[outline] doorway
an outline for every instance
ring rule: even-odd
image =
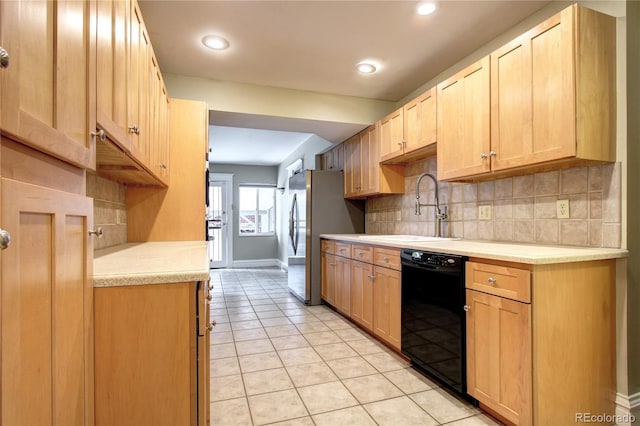
[[[213,173],[210,178],[209,193],[210,205],[207,214],[207,235],[209,247],[210,268],[227,268],[231,262],[233,226],[231,212],[233,174]]]

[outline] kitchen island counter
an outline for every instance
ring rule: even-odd
[[[628,256],[628,251],[623,249],[541,245],[483,241],[458,239],[436,238],[409,235],[403,236],[363,234],[322,234],[321,238],[337,240],[353,243],[422,250],[489,259],[536,265],[623,258]]]
[[[209,265],[207,251],[207,243],[203,241],[172,241],[170,242],[157,242],[129,243],[99,250],[94,253],[94,287],[110,287],[134,285],[178,283],[182,282],[209,281]]]

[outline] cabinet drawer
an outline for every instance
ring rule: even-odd
[[[336,242],[335,245],[335,254],[339,256],[344,257],[350,258],[351,254],[351,244],[347,243],[340,242]]]
[[[368,263],[372,263],[373,255],[373,248],[369,246],[357,245],[352,245],[352,253],[351,258],[357,260]]]
[[[531,281],[531,272],[527,270],[511,267],[469,261],[466,264],[466,288],[473,289],[483,292],[527,303],[530,303]]]
[[[374,265],[380,266],[396,270],[401,270],[400,254],[400,250],[390,249],[375,247],[373,255],[374,257]]]
[[[325,239],[321,240],[321,251],[324,252],[331,254],[335,254],[336,246],[336,242],[333,240],[328,240]]]

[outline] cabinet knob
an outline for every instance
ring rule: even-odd
[[[0,229],[0,249],[3,250],[7,248],[10,244],[11,240],[11,236],[9,232],[5,230]]]
[[[498,154],[494,151],[490,151],[489,155],[492,157],[494,157]]]
[[[212,301],[213,298],[211,294],[208,294],[206,298],[208,301]]]
[[[207,327],[207,331],[211,332],[213,329],[217,324],[217,323],[214,319]]]
[[[367,275],[368,278],[372,280],[376,279],[375,278],[375,275]]]
[[[101,129],[98,130],[94,132],[91,132],[91,136],[93,137],[97,137],[99,139],[104,142],[107,138],[105,131]]]
[[[480,157],[482,158],[480,159],[486,159],[488,157],[486,153],[481,153]]]
[[[495,278],[491,277],[490,276],[487,280],[488,283],[493,285],[494,284],[495,284],[497,280]]]
[[[383,257],[384,262],[387,263],[389,262],[389,258],[385,256],[386,257]]]
[[[99,227],[94,230],[89,230],[88,233],[90,235],[95,235],[99,238],[101,238],[104,234],[103,228]]]
[[[463,309],[465,312],[469,312],[471,310],[471,306],[470,305],[466,305],[466,303],[463,307]]]
[[[405,141],[399,141],[398,140],[397,145],[402,146],[403,146],[404,142]]]
[[[0,47],[0,68],[4,69],[9,67],[9,55],[7,51],[4,48]]]
[[[132,126],[128,126],[129,133],[136,134],[136,135],[140,135],[140,130],[138,126],[139,125],[130,125]]]

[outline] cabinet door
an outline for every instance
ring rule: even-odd
[[[350,271],[350,259],[338,256],[336,256],[335,261],[336,264],[335,269],[335,285],[336,301],[335,308],[346,316],[350,316],[351,305],[350,298],[351,300]]]
[[[368,128],[362,132],[360,137],[361,145],[361,153],[362,187],[360,192],[364,194],[374,194],[380,192],[380,147],[378,138],[379,134],[378,129],[375,125]]]
[[[362,187],[361,180],[361,147],[360,136],[358,133],[344,142],[344,194],[346,198],[357,196]]]
[[[131,140],[131,150],[134,157],[144,165],[148,165],[148,150],[149,130],[148,121],[149,79],[151,74],[150,67],[150,50],[149,38],[146,32],[140,9],[135,1],[132,5],[129,34],[130,40],[129,45],[128,92],[127,96],[128,104],[129,129]]]
[[[95,25],[95,1],[53,0],[36,1],[0,1],[2,42],[10,57],[10,67],[2,71],[2,108],[3,114],[2,129],[24,143],[80,167],[95,169],[95,141],[91,134],[95,129],[95,63],[92,59]]]
[[[373,312],[374,316],[373,321],[373,329],[375,334],[399,350],[401,349],[401,272],[395,270],[379,267],[374,267],[374,286],[373,295],[374,305]]]
[[[336,270],[336,256],[328,253],[321,253],[321,269],[322,273],[321,282],[321,297],[328,303],[335,306]]]
[[[93,249],[88,231],[92,226],[93,204],[91,199],[80,195],[67,193],[2,178],[2,227],[11,233],[12,241],[10,247],[2,251],[1,286],[1,350],[2,362],[0,423],[7,425],[72,425],[93,424],[93,352],[92,329],[93,284],[92,277]]]
[[[195,282],[104,287],[95,289],[95,319],[96,373],[95,377],[96,401],[96,425],[195,425],[197,414],[197,334],[196,307],[197,299]]]
[[[436,130],[437,126],[436,105],[436,89],[433,88],[407,104],[403,108],[404,122],[404,153],[407,154],[416,150],[436,143]]]
[[[490,138],[489,57],[485,57],[437,86],[438,98],[437,118],[438,148],[437,162],[439,179],[449,179],[470,176],[489,171],[490,167]]]
[[[96,114],[97,126],[105,131],[109,139],[127,151],[131,150],[128,127],[127,96],[128,57],[129,27],[131,8],[131,0],[98,0],[97,4],[98,14],[97,24],[96,67],[97,81],[96,85],[97,93],[97,109]]]
[[[404,127],[403,120],[403,108],[401,108],[381,119],[379,123],[380,133],[380,160],[385,161],[394,158],[403,154],[405,142],[403,131]]]
[[[149,107],[149,128],[150,136],[149,140],[150,158],[150,169],[155,175],[166,183],[169,177],[168,160],[169,143],[167,127],[168,116],[167,112],[168,108],[167,98],[161,74],[155,57],[151,57],[151,61],[152,71],[149,83],[150,90]]]
[[[515,424],[531,424],[532,402],[531,320],[530,304],[522,303],[472,290],[466,290],[467,318],[467,389],[468,393]]]
[[[554,16],[491,54],[491,88],[492,110],[491,138],[492,150],[497,154],[490,159],[493,171],[576,156],[576,134],[574,58],[574,32],[573,17],[570,8]]]
[[[369,330],[373,330],[373,268],[372,264],[351,260],[351,271],[350,275],[351,281],[351,318],[360,325]]]

